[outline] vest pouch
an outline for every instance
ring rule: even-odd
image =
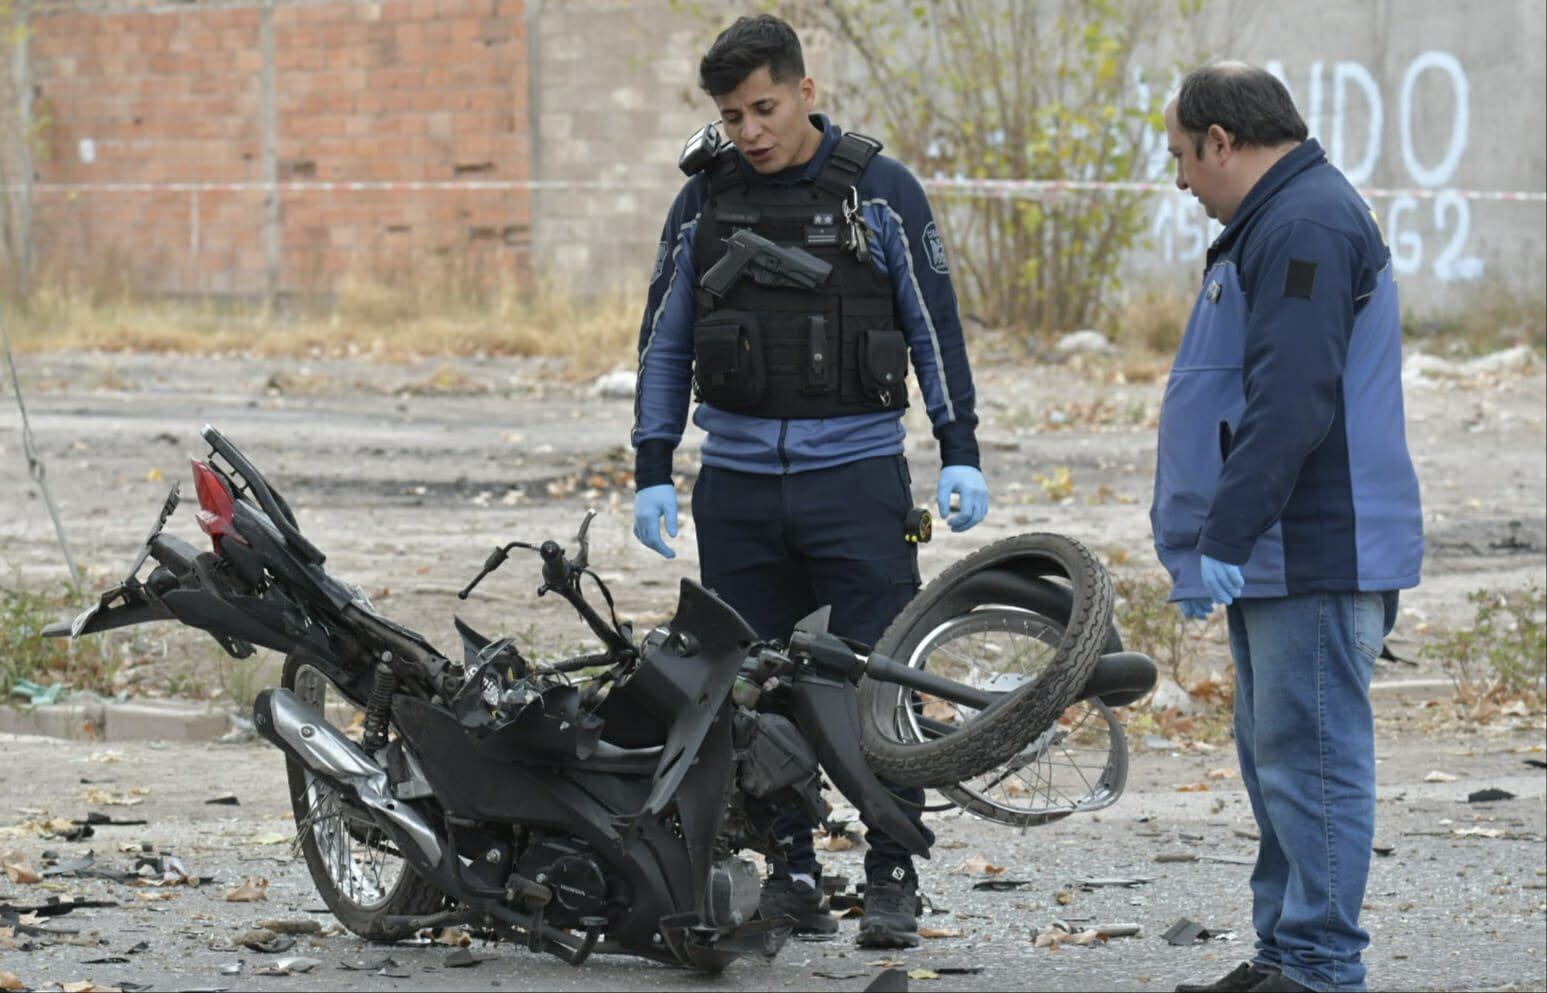
[[[752,406],[761,401],[766,387],[766,376],[761,338],[756,317],[745,311],[719,310],[698,320],[693,329],[694,351],[694,378],[698,399],[729,411]]]
[[[888,329],[866,329],[861,335],[858,359],[859,380],[866,401],[884,408],[902,405],[898,398],[907,395],[905,382],[908,364],[908,349],[905,337],[901,331]]]
[[[810,395],[824,395],[835,392],[838,379],[839,359],[839,336],[830,332],[835,323],[823,315],[818,314],[807,317],[804,323],[805,332],[801,356],[801,392]]]

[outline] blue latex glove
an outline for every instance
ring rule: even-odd
[[[659,484],[637,490],[634,507],[634,534],[641,543],[668,559],[675,558],[675,552],[665,543],[660,533],[661,518],[665,517],[667,533],[674,538],[678,535],[678,504],[675,489],[671,484]]]
[[[963,532],[981,522],[987,514],[989,506],[989,495],[986,482],[980,471],[974,467],[962,465],[949,465],[942,469],[937,489],[937,502],[941,519],[946,520],[952,532]],[[950,513],[950,498],[954,493],[959,499],[959,508],[954,516],[947,517]]]
[[[1239,566],[1221,562],[1203,553],[1200,560],[1202,581],[1215,603],[1229,606],[1244,588],[1244,579]]]
[[[1212,599],[1200,597],[1185,599],[1178,602],[1179,609],[1186,618],[1202,620],[1207,618],[1212,611],[1214,605]]]

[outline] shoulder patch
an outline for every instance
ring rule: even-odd
[[[1317,262],[1292,257],[1287,265],[1283,294],[1287,298],[1312,299],[1317,268]]]
[[[923,240],[923,245],[931,270],[942,275],[949,273],[949,267],[942,240],[934,221],[931,221],[925,228],[922,236]]]
[[[659,279],[663,271],[665,262],[669,251],[669,243],[664,239],[659,243],[649,283],[653,284]]]

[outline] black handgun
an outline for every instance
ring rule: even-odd
[[[774,287],[790,287],[811,290],[820,287],[829,276],[833,266],[798,247],[783,247],[747,229],[736,229],[726,240],[727,253],[702,276],[700,286],[717,299],[727,293],[743,275],[748,275],[759,285]]]

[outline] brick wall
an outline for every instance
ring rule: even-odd
[[[281,182],[520,180],[529,179],[525,39],[521,0],[400,0],[277,3],[272,14],[276,177]],[[36,175],[41,183],[263,183],[263,61],[258,5],[229,4],[129,9],[80,3],[73,10],[32,15],[32,53],[40,110],[49,121]],[[261,188],[218,192],[90,192],[38,195],[37,246],[43,265],[127,273],[134,283],[155,290],[220,294],[262,292],[267,281],[265,192]],[[279,197],[280,289],[292,292],[327,291],[345,274],[387,272],[437,256],[524,276],[529,266],[530,196],[524,191],[288,191]]]

